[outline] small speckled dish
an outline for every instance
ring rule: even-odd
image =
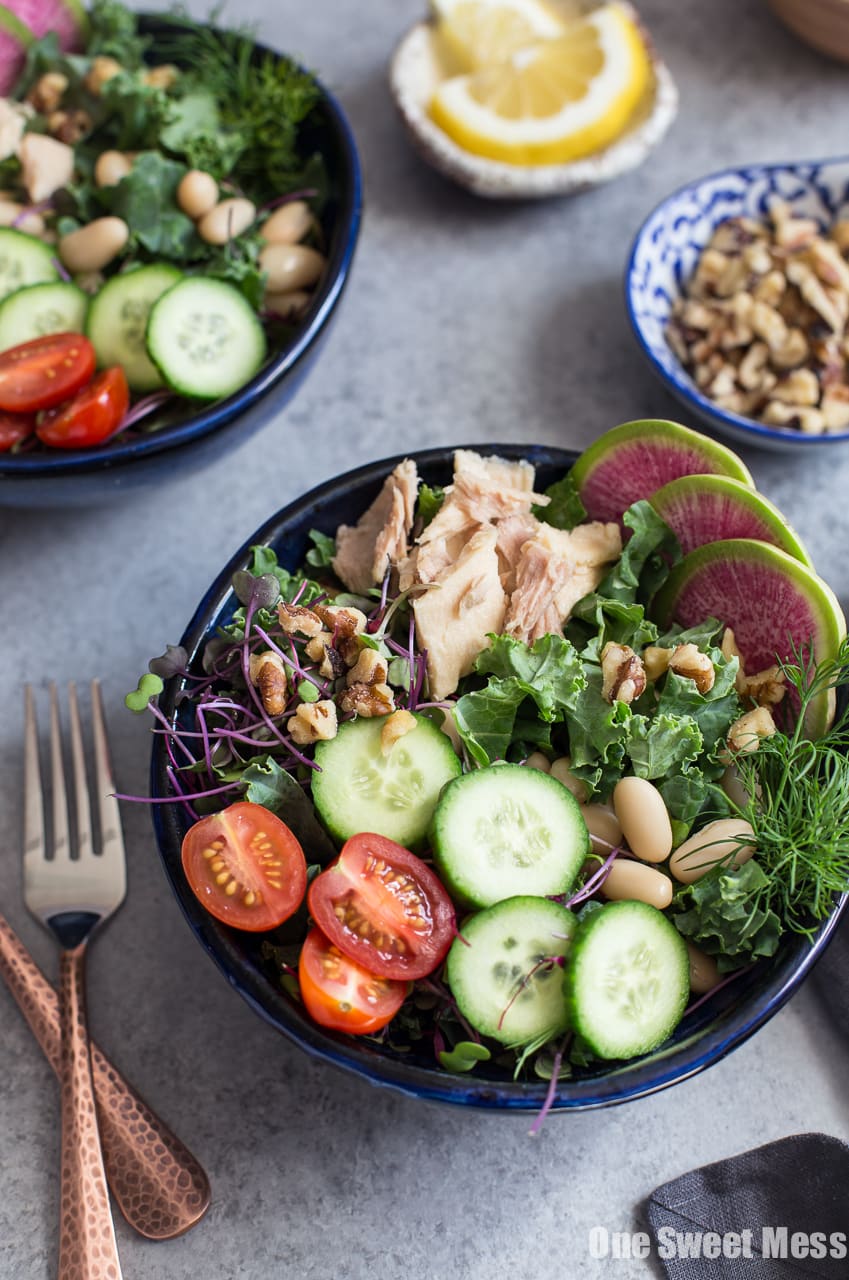
[[[738,443],[791,452],[815,451],[849,439],[849,430],[814,436],[773,427],[722,409],[700,392],[666,340],[666,329],[674,303],[682,293],[717,225],[727,218],[742,216],[765,218],[773,198],[783,200],[794,214],[815,218],[824,225],[849,215],[849,157],[821,161],[747,166],[726,169],[691,182],[669,195],[649,216],[635,237],[625,276],[625,294],[629,318],[638,343],[656,375],[691,414],[712,429]]]
[[[400,42],[391,60],[389,78],[391,93],[412,142],[427,163],[475,195],[493,199],[532,199],[575,194],[611,180],[641,165],[667,132],[677,113],[678,91],[671,74],[657,54],[643,28],[653,70],[652,90],[627,130],[613,145],[587,158],[565,164],[521,166],[476,156],[464,150],[431,120],[428,109],[436,85],[444,75],[433,22],[425,21],[416,24]]]

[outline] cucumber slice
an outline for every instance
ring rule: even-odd
[[[332,837],[341,843],[358,832],[375,832],[411,849],[424,840],[443,786],[460,774],[462,766],[447,736],[425,716],[415,715],[416,727],[395,742],[387,754],[383,753],[381,741],[383,718],[361,718],[343,723],[333,739],[316,743],[315,760],[322,770],[312,775],[312,794],[315,807]]]
[[[39,283],[59,280],[60,274],[55,263],[52,248],[35,237],[11,228],[1,228],[0,233],[0,300],[23,287]]]
[[[234,393],[253,377],[260,367],[266,355],[265,334],[256,314],[242,294],[232,286],[217,280],[194,277],[183,280],[165,293],[151,308],[147,330],[147,351],[170,387],[181,394],[200,399],[216,399]]]
[[[146,330],[151,307],[164,293],[182,280],[182,273],[176,268],[167,264],[155,264],[113,277],[105,283],[91,303],[87,319],[86,333],[95,348],[99,367],[107,367],[118,364],[122,366],[131,389],[142,392],[156,389],[162,385],[162,378],[147,354]]]
[[[0,304],[0,352],[19,344],[46,335],[65,332],[82,333],[89,301],[88,296],[74,284],[59,281],[30,285],[9,294]]]
[[[667,1039],[682,1017],[689,997],[689,972],[687,946],[675,927],[658,909],[636,900],[610,903],[588,915],[579,925],[571,954],[568,981],[573,1026],[597,1056],[604,1059],[625,1059],[651,1051]]]
[[[557,895],[569,891],[590,848],[588,830],[576,799],[557,779],[529,767],[502,763],[468,773],[448,786],[435,812],[432,836],[435,866],[452,895],[469,906],[485,907],[517,895]]]
[[[569,910],[544,898],[517,895],[468,918],[462,925],[462,936],[455,939],[447,957],[445,978],[461,1012],[478,1031],[507,1045],[520,1046],[538,1040],[544,1042],[566,1029],[570,1020],[563,967],[543,963],[549,958],[566,956],[577,924]]]

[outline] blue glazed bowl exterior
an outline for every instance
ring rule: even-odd
[[[158,847],[170,884],[197,939],[231,984],[264,1019],[307,1052],[370,1081],[414,1097],[446,1103],[517,1112],[539,1110],[547,1093],[545,1081],[517,1081],[490,1063],[480,1065],[472,1075],[453,1075],[436,1066],[431,1052],[400,1054],[364,1040],[329,1032],[317,1026],[261,965],[261,938],[229,929],[207,913],[189,889],[181,867],[181,843],[190,822],[181,805],[159,804],[151,806]],[[565,1112],[609,1106],[655,1092],[705,1069],[744,1041],[777,1012],[803,981],[831,937],[844,901],[822,927],[812,945],[798,936],[786,940],[775,958],[750,969],[685,1018],[669,1041],[654,1053],[628,1063],[597,1064],[558,1084],[553,1108]],[[310,528],[332,535],[341,522],[354,523],[381,488],[385,476],[400,458],[369,464],[325,483],[274,515],[237,551],[202,599],[181,641],[188,653],[190,668],[199,671],[204,644],[239,606],[231,589],[232,573],[249,565],[251,545],[271,544],[283,565],[293,571],[304,562]],[[562,476],[576,456],[556,448],[476,444],[469,447],[511,458],[526,458],[536,465],[539,485],[543,488]],[[432,485],[451,482],[453,450],[435,449],[412,455],[424,480]],[[173,796],[167,773],[169,761],[162,736],[155,736],[151,764],[151,796]],[[161,696],[159,706],[169,721],[190,715],[190,708],[178,706],[184,679],[173,678]]]
[[[729,217],[745,216],[766,218],[771,200],[782,199],[798,214],[818,219],[824,226],[849,213],[849,158],[810,163],[758,165],[727,169],[689,183],[667,197],[648,217],[634,240],[625,276],[626,307],[633,331],[653,370],[672,394],[708,427],[738,443],[776,450],[796,451],[820,448],[849,439],[849,430],[815,436],[780,430],[721,409],[701,393],[667,342],[665,332],[674,302],[682,293],[717,225]]]
[[[211,463],[272,421],[293,397],[317,357],[347,280],[357,242],[362,210],[362,180],[358,151],[348,122],[336,99],[319,83],[320,99],[303,128],[305,150],[322,152],[329,172],[329,198],[324,215],[328,264],[302,323],[284,348],[277,353],[250,382],[229,397],[210,405],[189,405],[174,422],[148,434],[90,449],[0,456],[0,507],[90,506],[131,492],[155,481],[161,483]],[[142,18],[142,30],[154,36],[159,28],[155,18]]]

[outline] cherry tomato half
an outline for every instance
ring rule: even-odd
[[[63,333],[40,337],[0,353],[0,411],[29,413],[55,406],[73,395],[93,377],[96,365],[94,348],[88,339],[79,334]]]
[[[349,838],[337,859],[310,884],[307,906],[314,921],[332,943],[371,973],[399,980],[419,978],[431,973],[443,960],[455,935],[455,913],[450,897],[436,875],[418,857],[394,842],[378,834],[362,833]]]
[[[305,1007],[313,1020],[323,1026],[352,1034],[367,1034],[378,1030],[387,1024],[399,1010],[409,990],[408,984],[376,976],[344,954],[316,927],[307,936],[300,954],[298,975],[300,988]]]
[[[104,441],[119,428],[129,406],[129,389],[123,369],[119,366],[114,366],[98,374],[70,400],[42,414],[36,429],[39,440],[53,447],[71,449],[91,447]]]
[[[17,444],[31,435],[35,429],[35,419],[33,415],[13,414],[0,412],[0,453],[8,451]]]
[[[258,932],[274,928],[293,915],[303,900],[307,883],[306,863],[300,843],[283,822],[263,806],[248,802],[238,802],[220,812],[201,819],[187,832],[182,845],[182,864],[192,892],[215,918],[238,929]]]

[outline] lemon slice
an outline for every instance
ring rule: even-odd
[[[469,71],[505,61],[518,50],[540,39],[555,38],[564,35],[565,25],[554,11],[542,0],[432,0],[432,8],[439,21],[438,29],[441,40],[463,69]]]
[[[505,60],[444,81],[436,90],[429,109],[433,121],[465,151],[491,159],[521,165],[553,164],[571,162],[606,148],[623,132],[650,84],[651,72],[649,57],[638,28],[624,5],[612,2],[599,8],[558,37],[540,40],[516,49]]]

